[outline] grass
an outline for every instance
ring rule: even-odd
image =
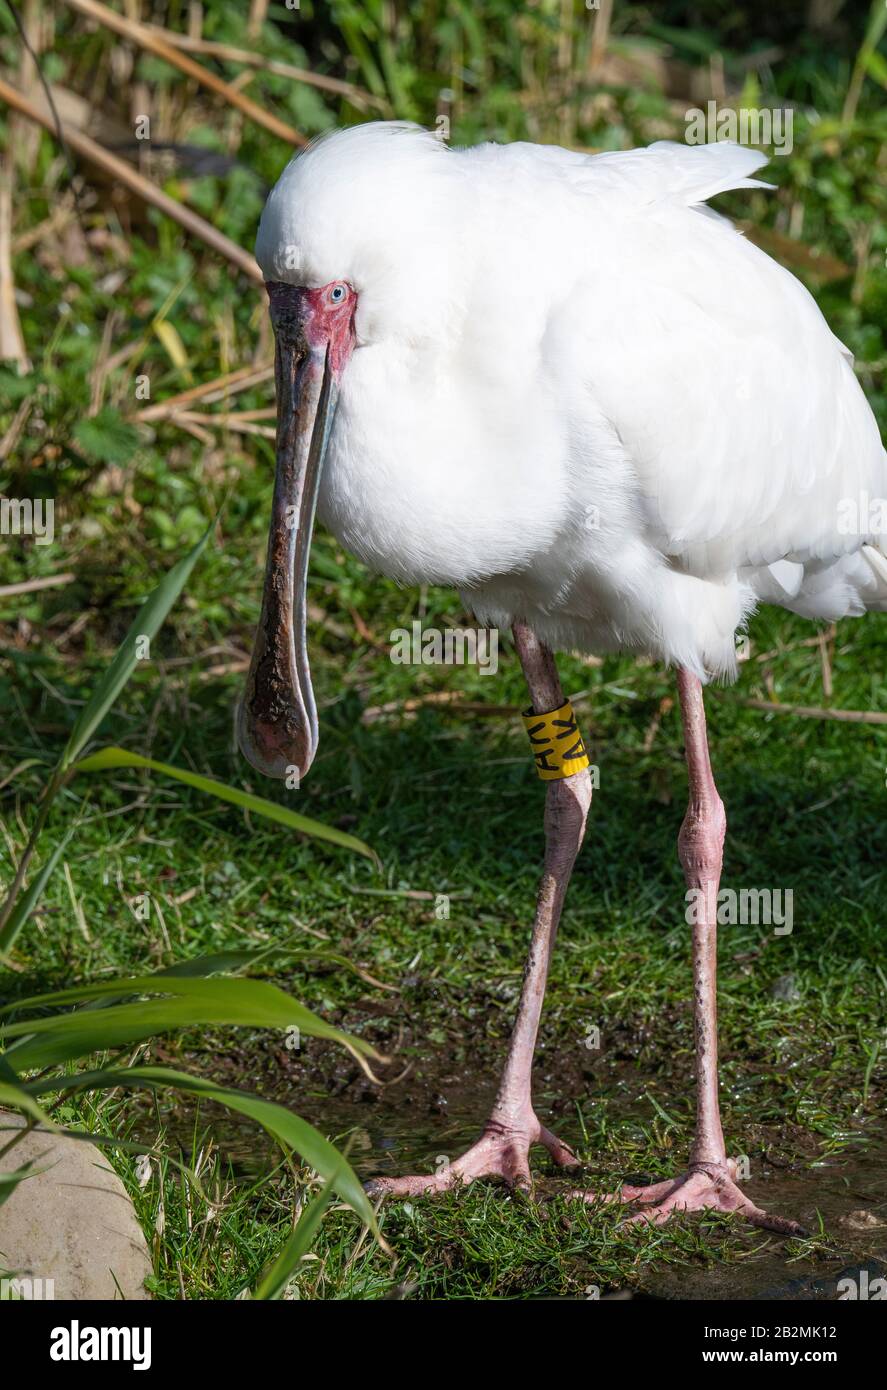
[[[519,986],[541,856],[542,795],[517,717],[467,718],[430,704],[410,717],[372,717],[379,706],[445,690],[498,705],[526,703],[518,664],[505,642],[495,677],[467,668],[401,667],[388,660],[389,633],[419,617],[436,628],[464,621],[458,598],[444,590],[403,590],[368,574],[321,532],[312,552],[310,645],[321,720],[320,756],[300,793],[262,783],[235,752],[232,713],[258,613],[272,464],[271,441],[214,428],[206,445],[167,423],[134,425],[133,370],[148,377],[152,403],[267,354],[266,314],[257,294],[167,224],[85,191],[85,260],[54,234],[13,258],[32,376],[1,372],[5,431],[21,406],[26,418],[0,478],[6,495],[56,498],[56,541],[41,547],[6,538],[0,549],[0,584],[74,571],[73,583],[0,601],[1,877],[7,882],[32,822],[34,799],[142,596],[220,511],[216,532],[180,603],[103,727],[101,739],[271,798],[367,841],[383,867],[302,838],[141,769],[71,782],[49,815],[47,846],[76,828],[1,987],[6,998],[238,946],[294,942],[347,955],[363,975],[318,960],[287,973],[298,999],[389,1053],[399,1084],[375,1093],[354,1065],[316,1039],[294,1054],[269,1034],[197,1033],[150,1054],[286,1101],[370,1164],[386,1127],[416,1134],[408,1157],[427,1165],[469,1136],[493,1090]],[[856,1152],[883,1115],[887,1024],[884,930],[886,729],[765,714],[742,706],[743,697],[885,711],[884,617],[842,622],[826,639],[834,690],[826,697],[815,629],[798,618],[765,609],[755,619],[739,685],[708,696],[715,769],[729,818],[724,887],[792,890],[794,931],[726,926],[720,937],[724,1129],[757,1176],[786,1166],[808,1201],[813,1164]],[[674,847],[687,793],[672,680],[656,667],[622,658],[593,664],[562,657],[563,685],[575,695],[601,777],[554,959],[537,1069],[540,1108],[581,1150],[597,1189],[631,1174],[667,1175],[685,1159],[692,1125],[692,1016],[684,890]],[[643,1282],[660,1270],[739,1269],[775,1250],[788,1268],[821,1266],[842,1244],[840,1234],[783,1247],[728,1220],[680,1220],[663,1231],[617,1231],[615,1212],[571,1204],[543,1166],[538,1205],[487,1187],[385,1210],[384,1229],[397,1261],[360,1237],[354,1216],[333,1205],[291,1291],[303,1298],[583,1296]],[[108,1097],[71,1106],[68,1120],[150,1145],[156,1158],[143,1188],[126,1153],[115,1158],[153,1244],[157,1297],[232,1298],[249,1289],[285,1239],[314,1181],[209,1106]],[[792,159],[775,161],[776,195],[740,195],[725,207],[763,227],[845,261],[844,279],[810,278],[833,328],[856,350],[861,379],[882,425],[886,422],[887,302],[878,104],[865,90],[851,131],[837,123],[852,60],[837,53],[779,74],[799,108]],[[167,102],[169,136],[193,138],[237,157],[226,177],[170,175],[167,184],[244,245],[286,152],[256,130],[231,128],[146,58],[138,69]],[[470,72],[455,40],[444,61],[423,29],[390,81],[383,20],[360,45],[349,4],[322,51],[401,112],[431,120],[439,67]],[[488,135],[559,139],[558,112],[518,99],[516,37],[497,12],[487,22],[495,84],[464,90],[454,141]],[[662,93],[625,87],[575,112],[575,141],[610,147],[680,133],[681,123]],[[65,168],[45,136],[17,202],[16,235],[47,218],[64,190]],[[311,132],[341,115],[309,90],[289,88],[280,114]],[[72,73],[108,69],[110,40],[74,26]],[[233,408],[259,410],[272,399],[266,382],[236,397]],[[548,76],[539,34],[529,81],[537,97]],[[163,1156],[180,1148],[201,1184],[191,1186]],[[132,359],[109,371],[102,340],[113,351],[137,343]],[[214,13],[206,35],[235,42],[241,35]],[[644,29],[638,8],[626,6],[625,35]],[[435,896],[450,896],[450,918],[435,916]],[[584,1046],[592,1026],[601,1029],[600,1051]]]
[[[169,959],[233,945],[322,941],[401,993],[388,995],[343,969],[304,969],[292,980],[302,1001],[395,1055],[394,1074],[412,1058],[422,1099],[453,1072],[482,1092],[492,1090],[520,978],[540,856],[542,798],[515,719],[463,720],[424,709],[415,721],[360,724],[359,709],[454,683],[455,671],[401,668],[356,640],[349,660],[338,638],[315,627],[313,648],[322,716],[322,749],[298,805],[370,842],[382,856],[383,872],[136,772],[69,789],[48,835],[80,822],[30,933],[21,939],[17,963],[35,986],[158,967]],[[765,612],[755,621],[742,683],[709,699],[717,774],[730,819],[724,886],[793,889],[793,934],[740,926],[721,932],[721,1014],[725,1127],[733,1149],[750,1155],[753,1174],[771,1152],[802,1166],[845,1149],[883,1110],[885,1002],[883,946],[885,731],[766,715],[740,707],[738,695],[766,692],[765,671],[777,698],[811,705],[822,701],[819,655],[800,620]],[[570,658],[562,663],[567,689],[589,691],[586,720],[601,780],[553,964],[538,1070],[558,1127],[581,1143],[597,1187],[630,1173],[665,1175],[683,1161],[692,1124],[690,980],[682,882],[673,846],[686,795],[677,715],[670,710],[648,752],[644,736],[671,683],[661,671],[620,659],[590,668]],[[749,1238],[717,1221],[667,1240],[659,1233],[616,1239],[609,1215],[537,1210],[497,1192],[475,1192],[386,1215],[385,1233],[400,1255],[397,1269],[368,1247],[351,1264],[354,1218],[332,1213],[317,1245],[324,1273],[306,1273],[305,1297],[370,1295],[417,1280],[416,1296],[578,1291],[576,1280],[606,1286],[651,1260],[738,1259]],[[184,1237],[180,1178],[164,1198],[166,1235],[157,1250],[159,1293],[227,1297],[287,1226],[296,1179],[240,1162],[228,1177],[215,1219]],[[248,787],[252,782],[230,747],[230,715],[239,680],[180,667],[140,674],[119,704],[114,738]],[[185,1043],[204,1071],[292,1102],[323,1128],[360,1101],[368,1084],[314,1040],[284,1066],[260,1034],[248,1043],[212,1034]],[[37,726],[48,717],[67,725],[84,671],[46,652],[42,665],[23,664],[16,687],[34,734],[3,747],[11,764],[47,747]],[[834,705],[883,709],[887,693],[878,672],[879,619],[839,625],[834,644]],[[510,652],[496,677],[459,672],[468,698],[520,703],[521,680]],[[420,596],[391,590],[385,606],[359,598],[379,634],[418,608]],[[200,588],[213,580],[208,566],[177,638],[184,652],[206,643]],[[406,1104],[403,1124],[417,1124],[416,1157],[432,1162],[444,1143],[425,1114]],[[38,778],[28,769],[16,778],[5,830],[21,841],[16,806],[26,806]],[[541,1269],[534,1253],[564,1219],[570,1226],[563,1262],[552,1247]],[[452,895],[450,920],[437,920],[432,900],[402,897],[404,890]],[[338,626],[350,621],[320,577],[313,591]],[[429,624],[453,611],[449,595],[423,596]],[[258,599],[259,571],[245,552],[243,585]],[[469,1252],[449,1269],[445,1252],[470,1234]],[[602,1030],[600,1054],[583,1047],[591,1024]],[[208,1274],[226,1254],[235,1267],[214,1283]],[[171,1119],[177,1136],[197,1120],[180,1110]],[[141,1113],[139,1135],[150,1142],[157,1132]],[[215,1122],[223,1150],[231,1130]]]

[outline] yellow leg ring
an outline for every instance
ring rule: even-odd
[[[538,776],[545,781],[566,778],[589,766],[589,759],[570,701],[565,701],[560,707],[548,713],[536,714],[532,710],[525,712],[522,716],[530,741]]]

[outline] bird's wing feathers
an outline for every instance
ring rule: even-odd
[[[827,560],[859,547],[860,539],[839,531],[840,501],[887,488],[887,465],[876,425],[841,344],[830,332],[815,302],[798,281],[719,217],[700,216],[702,199],[730,189],[756,185],[749,175],[766,161],[757,152],[727,144],[689,147],[661,143],[644,150],[560,163],[573,192],[573,216],[585,218],[589,254],[549,336],[552,344],[582,344],[581,358],[572,364],[583,397],[612,424],[637,474],[647,526],[657,545],[695,573],[711,576],[788,557]]]
[[[494,158],[497,163],[530,170],[537,175],[543,170],[566,179],[577,192],[610,199],[619,198],[638,207],[662,202],[687,207],[696,206],[720,193],[741,188],[769,188],[774,186],[750,177],[768,162],[766,154],[728,142],[690,147],[663,140],[643,148],[600,154],[593,156],[559,147],[516,142],[506,146],[483,146],[472,152]]]
[[[750,176],[768,163],[767,156],[758,151],[726,142],[693,147],[661,140],[644,149],[598,156],[586,165],[588,181],[604,183],[610,182],[627,197],[647,206],[661,202],[691,207],[701,204],[720,193],[742,188],[773,187]]]

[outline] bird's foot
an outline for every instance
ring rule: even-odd
[[[385,1196],[405,1197],[444,1191],[480,1178],[497,1178],[513,1189],[532,1191],[532,1180],[529,1165],[529,1152],[532,1145],[538,1143],[544,1146],[555,1163],[564,1169],[580,1165],[571,1149],[541,1124],[532,1112],[527,1122],[515,1126],[490,1119],[480,1139],[457,1160],[443,1163],[436,1173],[396,1178],[381,1177],[370,1180],[365,1186],[367,1193],[372,1197]]]
[[[807,1233],[797,1222],[767,1213],[755,1205],[736,1184],[737,1166],[734,1160],[726,1159],[724,1163],[703,1162],[691,1164],[687,1172],[679,1177],[647,1186],[624,1185],[620,1193],[601,1196],[584,1192],[575,1194],[591,1204],[601,1201],[621,1201],[638,1208],[627,1217],[626,1224],[646,1223],[661,1225],[675,1212],[706,1210],[740,1214],[753,1225],[785,1235],[802,1237]]]

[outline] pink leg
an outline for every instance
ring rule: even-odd
[[[688,767],[689,803],[679,836],[678,849],[687,887],[702,892],[693,933],[694,1011],[696,1053],[697,1121],[691,1163],[723,1164],[726,1158],[718,1098],[718,1051],[716,982],[717,962],[717,899],[721,874],[727,815],[712,776],[701,682],[697,678],[681,668],[677,677]]]
[[[513,1186],[530,1188],[529,1150],[534,1143],[542,1143],[559,1166],[570,1167],[578,1162],[571,1150],[541,1124],[531,1102],[531,1073],[550,960],[566,890],[583,837],[592,792],[590,775],[585,769],[564,780],[548,782],[545,811],[545,859],[529,953],[518,1010],[503,1073],[491,1115],[478,1142],[438,1174],[376,1179],[366,1185],[372,1195],[388,1194],[402,1196],[443,1190],[478,1177],[497,1176]],[[514,624],[513,635],[536,713],[547,712],[563,704],[563,695],[552,655],[523,624]]]
[[[702,688],[699,679],[683,668],[678,671],[678,682],[689,778],[689,805],[678,839],[679,855],[688,888],[697,892],[693,939],[696,1095],[696,1127],[688,1170],[683,1176],[647,1187],[622,1187],[621,1200],[639,1203],[639,1211],[630,1219],[661,1224],[674,1211],[711,1208],[727,1212],[739,1212],[755,1225],[790,1235],[804,1235],[803,1228],[793,1221],[768,1215],[748,1200],[735,1183],[737,1165],[726,1153],[719,1111],[716,979],[717,957],[717,905],[726,823],[725,811],[713,779],[708,746]]]

